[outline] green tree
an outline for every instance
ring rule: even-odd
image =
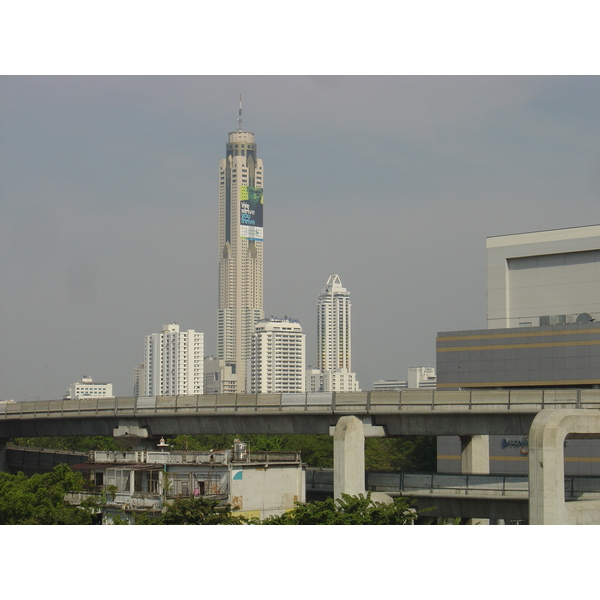
[[[392,438],[367,438],[365,442],[365,458],[366,470],[372,471],[434,472],[437,470],[437,455],[436,438],[432,436],[403,436]]]
[[[23,438],[14,438],[13,445],[24,447],[33,447],[54,449],[75,452],[88,452],[92,450],[118,450],[123,449],[115,442],[114,438],[106,436],[57,436],[53,437]]]
[[[230,505],[221,505],[219,501],[201,497],[197,498],[192,497],[185,499],[176,499],[158,518],[143,514],[136,518],[136,524],[175,525],[234,525],[243,524],[249,521],[243,517],[232,514]]]
[[[351,496],[343,494],[341,499],[326,498],[326,500],[303,504],[297,502],[294,509],[279,516],[271,517],[262,521],[261,524],[268,525],[401,525],[410,524],[419,515],[412,508],[412,502],[405,498],[397,498],[390,504],[371,500],[371,492],[366,495]]]
[[[59,524],[70,524],[79,525],[90,524],[94,521],[92,515],[95,508],[93,502],[88,502],[80,507],[71,505],[65,501],[65,494],[70,491],[78,491],[84,488],[85,481],[81,474],[75,473],[65,464],[59,464],[51,472],[27,477],[21,472],[15,475],[7,473],[0,473],[0,524],[40,524],[44,525]]]

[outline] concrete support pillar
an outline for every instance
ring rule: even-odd
[[[460,436],[461,446],[461,472],[464,474],[489,474],[489,435],[474,435],[472,436]]]
[[[365,439],[364,426],[361,420],[353,416],[345,416],[340,418],[336,425],[334,432],[334,498],[341,498],[342,494],[356,495],[361,494],[366,494],[365,487]]]
[[[472,436],[460,436],[461,446],[461,472],[464,474],[489,474],[489,435],[474,435]],[[490,525],[489,519],[479,518],[471,518],[467,524],[481,524]]]
[[[566,502],[564,482],[564,443],[567,436],[590,439],[600,438],[600,416],[597,409],[559,409],[555,410],[543,410],[534,418],[529,435],[529,525],[561,524],[568,525],[583,525],[600,524],[600,501],[592,499]]]

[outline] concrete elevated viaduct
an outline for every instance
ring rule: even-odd
[[[365,491],[364,437],[412,435],[457,435],[461,437],[463,473],[487,473],[489,469],[489,448],[486,437],[492,434],[528,435],[537,415],[566,410],[589,415],[600,414],[600,390],[560,389],[537,390],[476,390],[458,391],[412,390],[397,392],[376,392],[312,394],[209,395],[166,397],[128,397],[81,400],[57,400],[2,404],[0,408],[0,460],[0,469],[5,461],[5,440],[17,437],[33,437],[86,435],[110,435],[141,440],[180,434],[332,434],[334,438],[334,496],[344,493],[357,494]],[[532,441],[535,437],[530,436],[530,468],[541,469]],[[539,505],[537,484],[531,488],[530,506]],[[600,436],[600,424],[597,434],[588,428],[585,432],[568,432],[564,435]],[[538,493],[550,493],[546,478]],[[553,522],[546,512],[541,522]],[[551,442],[542,435],[548,447]]]

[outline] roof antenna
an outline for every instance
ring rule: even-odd
[[[240,93],[239,111],[238,124],[238,131],[242,131],[242,97]]]

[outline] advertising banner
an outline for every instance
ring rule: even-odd
[[[242,186],[241,189],[240,212],[240,236],[244,239],[259,241],[263,241],[263,189],[254,187]]]

